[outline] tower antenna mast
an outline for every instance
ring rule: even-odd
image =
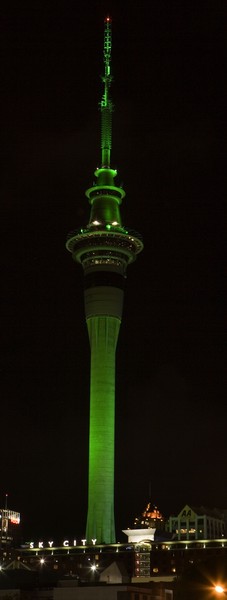
[[[104,48],[103,52],[104,58],[104,75],[102,78],[104,85],[104,91],[101,102],[101,139],[102,161],[102,168],[110,168],[110,156],[112,144],[112,120],[113,104],[110,95],[110,88],[112,80],[111,69],[111,60],[112,38],[112,24],[111,19],[109,16],[105,18],[104,25]]]

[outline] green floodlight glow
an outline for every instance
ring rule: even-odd
[[[91,348],[90,402],[89,456],[89,491],[86,539],[90,539],[95,536],[100,542],[109,543],[115,543],[114,502],[114,444],[115,422],[115,354],[118,336],[121,322],[119,317],[112,317],[108,315],[95,316],[87,319],[87,324]],[[112,302],[116,304],[116,291],[111,291]],[[92,303],[98,302],[97,293],[94,289]],[[106,304],[108,301],[106,291]],[[119,289],[121,297],[123,295]]]
[[[85,227],[72,232],[68,235],[66,246],[76,261],[82,265],[84,272],[84,291],[85,313],[90,345],[91,360],[90,373],[90,416],[89,439],[88,506],[86,533],[85,537],[88,543],[95,539],[97,544],[115,544],[114,493],[115,410],[115,358],[123,306],[125,274],[128,265],[135,260],[136,256],[143,248],[141,237],[135,232],[124,227],[121,220],[120,207],[125,194],[123,188],[115,186],[116,169],[111,168],[110,158],[112,139],[112,117],[113,105],[110,97],[111,73],[111,50],[112,42],[111,19],[107,16],[104,27],[104,74],[102,78],[104,89],[101,102],[101,166],[95,170],[96,183],[85,192],[91,206],[89,223]]]

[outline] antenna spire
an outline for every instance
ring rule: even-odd
[[[111,19],[108,15],[104,21],[104,48],[103,52],[104,58],[104,75],[101,77],[104,84],[104,91],[101,102],[101,139],[102,161],[102,168],[110,168],[110,153],[112,145],[112,120],[113,104],[109,92],[112,79],[110,63],[111,63],[112,32],[112,23]]]

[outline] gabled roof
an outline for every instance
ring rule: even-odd
[[[123,562],[114,561],[107,567],[102,571],[102,574],[108,575],[109,573],[117,575],[120,575],[124,577],[129,575],[128,574],[126,568]]]

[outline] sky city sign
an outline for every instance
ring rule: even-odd
[[[26,547],[30,549],[40,550],[45,549],[52,549],[57,547],[66,548],[72,548],[78,546],[82,546],[91,545],[95,546],[97,540],[92,538],[91,543],[92,544],[87,544],[87,540],[82,538],[79,542],[76,540],[71,541],[67,539],[63,541],[61,545],[55,545],[53,540],[46,542],[42,541],[34,542],[32,541],[25,544],[25,548]]]

